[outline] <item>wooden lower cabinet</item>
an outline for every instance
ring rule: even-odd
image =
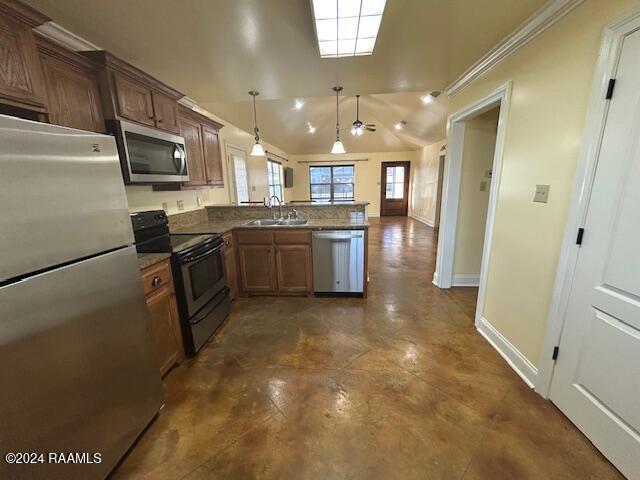
[[[276,265],[278,289],[281,292],[296,292],[306,293],[312,291],[311,252],[311,247],[308,245],[276,245]]]
[[[236,232],[237,248],[239,260],[239,271],[242,292],[248,294],[281,294],[285,295],[300,294],[311,294],[313,290],[312,275],[311,235],[310,230],[281,231],[261,229],[259,230],[240,230]]]
[[[242,288],[245,293],[273,293],[277,291],[274,249],[272,245],[239,245],[238,249]]]
[[[224,247],[223,255],[225,276],[227,285],[230,291],[230,299],[233,300],[238,297],[237,272],[236,258],[232,233],[229,232],[223,235]]]
[[[161,375],[165,375],[170,369],[184,358],[183,344],[178,309],[174,291],[169,260],[165,260],[146,268],[141,272],[146,298],[146,302],[150,317],[150,328],[152,336],[157,364]]]

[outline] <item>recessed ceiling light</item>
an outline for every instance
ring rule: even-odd
[[[424,104],[428,104],[432,102],[433,100],[433,96],[432,98],[431,94],[428,94],[423,96],[422,95],[421,99],[423,103]]]
[[[372,55],[386,2],[386,0],[312,0],[315,29],[321,58],[331,58],[351,56]]]
[[[304,101],[301,99],[300,98],[296,98],[295,101],[295,108],[296,110],[300,110],[303,106],[304,105]]]
[[[315,133],[316,129],[310,122],[307,122],[308,128],[308,133],[312,134]]]

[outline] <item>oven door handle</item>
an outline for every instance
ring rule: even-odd
[[[227,295],[229,290],[228,287],[224,287],[222,291],[215,296],[217,297],[221,297],[219,301],[216,302],[212,300],[207,308],[200,312],[196,315],[190,319],[188,321],[190,325],[195,325],[203,321],[222,301]],[[225,293],[222,296],[221,293]]]
[[[223,245],[222,243],[214,248],[198,255],[192,256],[188,256],[182,259],[182,263],[189,263],[200,260],[213,254],[216,253],[222,249]]]

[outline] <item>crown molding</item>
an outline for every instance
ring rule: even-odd
[[[103,50],[100,47],[73,33],[52,21],[49,21],[33,29],[49,40],[72,51],[86,51]]]
[[[550,0],[524,22],[455,80],[445,88],[445,92],[449,97],[454,96],[478,78],[486,73],[502,61],[514,53],[530,41],[550,27],[575,8],[582,4],[584,0]]]

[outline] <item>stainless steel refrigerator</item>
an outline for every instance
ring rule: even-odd
[[[84,479],[105,478],[162,406],[163,396],[160,376],[153,357],[148,315],[144,298],[116,145],[110,136],[23,120],[0,115],[0,447],[3,456],[9,453],[42,452],[44,461],[31,464],[9,464],[0,458],[0,478],[80,478]],[[71,463],[51,463],[50,453],[81,454]]]

